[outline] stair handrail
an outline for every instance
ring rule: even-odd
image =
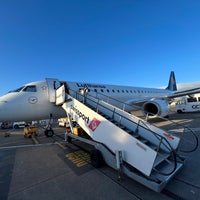
[[[117,102],[122,104],[122,109],[125,113],[126,112],[125,110],[126,106],[128,107],[132,107],[139,110],[142,110],[142,108],[141,106],[133,105],[128,104],[121,101],[119,101],[119,100],[104,94],[98,92],[91,89],[89,90],[95,93],[97,94],[94,96],[88,93],[85,96],[77,91],[70,89],[69,90],[76,93],[76,98],[79,94],[80,95],[83,97],[87,98],[87,96],[90,96],[94,98],[98,99],[99,102],[101,100],[107,103],[109,103],[110,98],[111,99]],[[184,128],[185,129],[183,130],[188,129],[195,139],[195,144],[193,148],[189,150],[180,150],[180,152],[189,153],[193,152],[194,151],[198,148],[199,142],[198,143],[198,138],[192,129],[187,126],[183,125],[179,123],[164,117],[159,116],[155,116],[158,118],[163,120],[168,121],[179,126]],[[147,120],[149,115],[151,116],[155,114],[148,112],[147,111],[146,118],[146,122]],[[97,98],[100,96],[104,96],[107,101],[106,101],[103,99]],[[181,139],[183,137],[183,133],[182,135]],[[153,125],[157,127],[155,124]]]
[[[159,152],[160,146],[163,145],[167,148],[172,155],[174,162],[172,163],[174,163],[173,167],[171,171],[167,173],[162,172],[154,168],[154,172],[155,171],[160,174],[166,176],[173,174],[174,170],[175,171],[177,167],[177,157],[176,157],[177,155],[175,150],[174,149],[165,137],[162,136],[157,134],[158,133],[153,132],[149,126],[145,123],[144,122],[143,120],[139,120],[138,124],[138,126],[140,122],[142,122],[144,126],[148,127],[148,128],[153,135],[159,140],[160,140],[160,142],[158,146],[157,152]],[[166,142],[168,145],[168,146],[165,144]],[[164,140],[165,142],[162,141]],[[169,146],[170,148],[167,147]]]
[[[112,112],[116,111],[114,110],[116,109],[112,110],[104,106],[99,104],[99,101],[105,101],[103,100],[102,100],[93,96],[93,95],[88,95],[88,94],[84,96],[84,95],[76,91],[69,89],[74,92],[75,95],[74,95],[77,100],[79,96],[80,97],[87,99],[89,97],[87,96],[91,96],[93,98],[97,99],[97,102],[94,101],[90,99],[89,100],[94,102],[94,104],[95,102],[97,106],[96,107],[96,112],[98,112],[98,107],[99,105]],[[143,123],[143,125],[140,125],[140,126],[149,131],[159,140],[159,139],[160,135],[159,135],[153,131],[151,130],[149,126],[146,125],[148,124]],[[137,123],[125,117],[118,113],[115,114],[117,114],[123,118],[137,125]],[[170,150],[164,143],[163,145],[169,150]],[[139,119],[139,121],[143,121],[141,120]],[[158,135],[159,137],[157,137]]]
[[[97,104],[96,110],[94,111],[98,111],[98,105],[99,105],[110,111],[113,111],[113,114],[116,114],[127,120],[131,121],[130,122],[140,126],[148,130],[160,141],[157,149],[157,152],[159,152],[161,144],[162,145],[164,145],[169,151],[169,153],[171,153],[174,160],[174,165],[173,169],[169,172],[168,173],[160,172],[159,170],[155,169],[154,169],[157,173],[167,176],[167,175],[171,175],[176,169],[177,165],[176,153],[172,146],[170,144],[166,139],[166,138],[162,136],[157,134],[157,133],[150,129],[150,127],[145,124],[142,120],[141,121],[140,119],[138,124],[135,122],[131,120],[126,117],[123,116],[119,113],[115,112],[115,108],[112,110],[104,106],[99,104],[99,100],[101,100],[97,98],[98,101],[96,102],[91,99],[88,100],[92,101]],[[82,94],[78,94],[77,96],[77,92],[74,93],[76,93],[75,97],[78,101],[78,95],[82,96],[83,97],[83,95]],[[87,100],[88,97],[84,97]],[[142,122],[142,124],[141,126],[140,121]],[[166,142],[168,145],[168,148],[166,144]],[[91,97],[95,98],[94,96]],[[163,142],[164,140],[165,142]]]
[[[180,152],[189,153],[193,152],[197,149],[199,144],[199,140],[197,136],[193,130],[189,127],[182,124],[176,122],[172,120],[159,116],[160,119],[171,122],[173,124],[175,124],[183,128],[184,128],[184,130],[188,129],[195,139],[196,143],[194,147],[190,150],[183,150],[179,149]],[[183,135],[182,133],[182,137],[179,138],[182,139]],[[164,128],[161,129],[165,130]],[[186,132],[182,132],[184,133]]]
[[[144,126],[147,127],[147,128],[159,141],[165,139],[167,142],[168,144],[168,142],[165,137],[164,137],[161,135],[160,135],[153,131],[151,129],[147,124],[146,122],[145,124],[143,120],[139,120],[137,125],[140,126],[144,128]],[[169,147],[167,145],[163,143],[163,144],[170,152],[171,148],[167,148]],[[162,143],[160,144],[159,144],[158,148],[159,150]],[[140,124],[140,123],[144,125],[143,126],[141,125]],[[172,146],[170,145],[169,145],[170,147]]]

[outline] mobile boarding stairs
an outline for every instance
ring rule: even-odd
[[[159,192],[164,188],[169,181],[184,165],[185,158],[177,154],[180,141],[180,138],[169,133],[139,118],[124,111],[109,104],[104,101],[89,95],[84,95],[78,92],[69,91],[69,94],[64,93],[63,85],[56,92],[56,96],[62,96],[62,100],[56,100],[56,104],[63,107],[65,110],[69,119],[73,119],[86,132],[89,137],[87,139],[73,134],[73,130],[72,123],[70,123],[71,131],[72,132],[66,133],[67,139],[74,138],[94,146],[96,150],[91,153],[91,162],[95,167],[99,167],[103,161],[111,167],[119,171],[119,179],[122,173],[146,186],[154,191]]]

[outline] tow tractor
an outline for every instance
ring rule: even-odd
[[[26,126],[28,127],[24,127],[24,137],[26,137],[30,138],[34,135],[38,135],[39,131],[39,130],[38,126]]]

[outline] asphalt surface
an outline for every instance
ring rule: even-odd
[[[182,170],[172,179],[161,193],[157,193],[134,181],[124,175],[121,181],[118,181],[116,171],[107,166],[96,169],[91,166],[88,152],[77,146],[77,143],[71,144],[64,142],[64,136],[65,128],[54,128],[55,134],[52,138],[47,138],[41,131],[38,136],[31,138],[23,138],[23,129],[15,130],[0,130],[0,200],[35,200],[46,199],[50,200],[61,199],[78,200],[86,199],[90,200],[101,199],[114,199],[118,200],[123,199],[141,200],[158,199],[166,200],[171,199],[196,200],[200,199],[200,158],[200,151],[199,147],[193,152],[186,154],[187,158],[186,162]],[[199,139],[200,127],[199,119],[200,113],[190,113],[192,114],[170,115],[170,119],[185,126],[189,126],[196,134]],[[173,127],[166,121],[153,119],[152,122],[165,129],[170,128],[173,132],[184,128],[173,125]],[[191,149],[195,140],[192,135],[186,135],[183,144],[182,142],[183,149]]]

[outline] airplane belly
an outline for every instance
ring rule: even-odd
[[[53,118],[58,118],[66,115],[65,111],[60,107],[56,106],[55,105],[50,103],[48,105],[47,103],[43,104],[38,104],[40,103],[34,104],[25,104],[21,103],[16,105],[16,104],[8,102],[0,102],[0,120],[1,122],[14,121],[27,121],[36,120],[45,119],[49,118],[50,114],[52,114]]]

